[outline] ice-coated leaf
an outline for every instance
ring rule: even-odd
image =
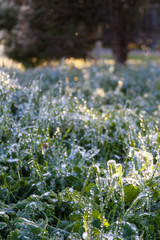
[[[4,230],[2,229],[7,228],[7,224],[4,222],[0,222],[0,230]]]

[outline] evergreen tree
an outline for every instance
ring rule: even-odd
[[[22,62],[27,65],[32,65],[37,64],[43,60],[58,59],[64,56],[67,57],[80,57],[85,58],[94,45],[95,41],[98,40],[96,36],[98,26],[108,23],[111,25],[111,35],[112,47],[116,62],[124,64],[127,58],[128,52],[128,44],[131,38],[133,28],[138,17],[138,12],[147,0],[75,0],[62,0],[64,1],[55,0],[1,0],[0,17],[0,28],[7,29],[7,35],[5,35],[5,40],[6,52],[9,57]]]
[[[106,17],[107,0],[65,0],[61,1],[57,0],[45,0],[45,4],[43,0],[31,0],[29,1],[16,1],[19,11],[17,22],[13,28],[9,32],[8,37],[6,40],[6,52],[9,57],[27,64],[31,64],[39,62],[42,60],[47,60],[55,58],[59,59],[64,56],[67,57],[80,57],[85,58],[93,46],[94,42],[96,39],[96,33],[98,25],[105,21]]]

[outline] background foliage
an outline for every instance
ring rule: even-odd
[[[102,37],[101,29],[105,26],[110,27],[110,44],[112,47],[115,60],[119,63],[125,64],[128,52],[128,46],[129,42],[132,38],[132,33],[134,29],[134,26],[138,19],[147,2],[146,0],[137,1],[129,0],[119,0],[115,1],[105,0],[93,0],[92,2],[88,0],[81,0],[45,1],[40,0],[28,1],[6,0],[0,2],[1,7],[0,12],[0,28],[6,30],[4,37],[4,41],[6,48],[6,54],[15,60],[23,62],[26,66],[39,64],[42,60],[59,59],[62,57],[68,57],[85,58],[88,56],[96,41],[100,40],[105,43],[105,37]]]

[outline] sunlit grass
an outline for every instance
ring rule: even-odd
[[[14,61],[13,60],[3,56],[4,57],[0,57],[0,67],[10,68],[14,68],[22,70],[24,69],[23,65],[20,63],[18,63]]]
[[[14,68],[22,70],[24,70],[24,68],[22,64],[14,61],[6,56],[5,56],[4,52],[4,48],[3,45],[0,45],[0,67],[3,68],[1,67],[10,68]]]
[[[45,62],[45,61],[39,66],[42,67],[48,66],[55,67],[61,62],[65,64],[70,66],[70,67],[74,66],[80,69],[84,68],[85,67],[89,67],[95,64],[101,64],[103,63],[109,65],[114,65],[115,63],[112,54],[108,53],[109,54],[101,54],[101,58],[99,60],[93,59],[89,59],[83,60],[85,59],[79,59],[71,58],[63,59],[60,61],[53,61]],[[142,65],[146,64],[150,62],[159,63],[160,61],[160,55],[156,54],[155,55],[153,54],[148,53],[144,54],[139,54],[141,53],[136,54],[130,53],[127,62],[127,64],[132,65]],[[0,59],[0,67],[11,68],[20,69],[18,70],[24,71],[25,68],[24,68],[23,64],[16,62],[9,58],[3,54],[1,54]]]
[[[140,51],[137,53],[129,53],[127,63],[132,65],[137,64],[137,65],[140,64],[140,65],[145,64],[151,62],[160,63],[160,53],[154,53],[156,54],[149,52],[149,51],[145,53],[145,52],[142,51],[141,53]],[[107,53],[109,54],[101,54],[101,58],[107,63],[105,64],[113,64],[115,63],[113,57],[111,53]]]

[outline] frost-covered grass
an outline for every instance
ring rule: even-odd
[[[116,240],[120,239],[129,240],[160,240],[160,111],[160,67],[153,63],[136,69],[133,65],[126,69],[100,64],[93,64],[89,67],[76,68],[72,65],[68,65],[62,62],[53,69],[48,67],[34,70],[27,70],[23,73],[13,70],[1,69],[0,76],[0,239],[17,240],[60,240],[65,239],[78,240],[82,239],[91,240]]]

